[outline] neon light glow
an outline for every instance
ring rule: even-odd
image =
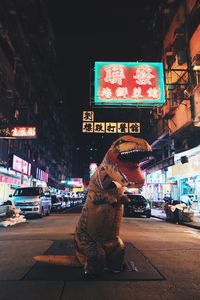
[[[30,176],[31,172],[31,164],[26,161],[15,155],[13,155],[13,160],[12,169],[16,171]]]
[[[95,171],[98,167],[96,163],[90,163],[89,168],[89,173],[90,179],[91,177]]]
[[[83,182],[82,178],[71,178],[71,179],[66,181],[66,185],[70,187],[82,187],[83,186]]]
[[[94,105],[99,106],[144,106],[148,107],[155,106],[159,106],[163,105],[165,101],[164,88],[164,80],[163,63],[152,63],[147,62],[143,63],[113,62],[95,62],[95,76],[94,99]]]
[[[36,138],[37,136],[36,127],[18,126],[16,127],[12,127],[0,128],[0,138],[32,138]]]

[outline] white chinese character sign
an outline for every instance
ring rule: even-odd
[[[87,121],[94,121],[94,112],[92,111],[83,111],[83,119],[82,117],[83,121],[89,122]]]
[[[122,134],[129,133],[137,133],[137,134],[141,133],[140,127],[140,123],[138,122],[107,122],[95,121],[94,115],[94,111],[83,111],[82,128],[82,132],[85,133],[102,133],[100,134],[109,133],[124,133]]]
[[[163,63],[153,63],[145,62],[147,63],[109,62],[95,62],[95,72],[94,95],[94,106],[114,106],[118,105],[129,106],[144,106],[148,107],[155,106],[159,106],[163,105],[165,101],[164,86],[164,78]]]
[[[0,138],[15,139],[22,138],[26,138],[33,139],[37,138],[37,132],[36,127],[18,126],[14,127],[8,127],[0,128]]]

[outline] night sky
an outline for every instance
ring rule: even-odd
[[[161,16],[157,5],[166,1],[159,0],[121,1],[72,1],[60,0],[45,0],[55,37],[55,44],[58,62],[60,78],[60,86],[64,94],[63,103],[64,110],[66,111],[66,122],[68,122],[74,127],[73,132],[79,142],[94,139],[94,137],[85,137],[89,134],[81,134],[82,114],[82,110],[91,110],[90,103],[90,76],[94,61],[127,61],[131,62],[138,61],[160,61],[161,57],[161,43],[160,41],[162,30],[160,26]],[[149,114],[149,110],[136,108],[128,109],[114,109],[108,108],[106,109],[94,108],[96,119],[105,121],[122,121],[126,120],[135,121],[140,121],[148,118]],[[148,135],[148,125],[144,121],[142,131],[142,136]]]

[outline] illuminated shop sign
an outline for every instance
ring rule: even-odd
[[[190,157],[198,155],[200,155],[200,146],[195,147],[193,148],[180,153],[178,153],[174,155],[175,161],[176,162],[181,161],[181,157],[184,157],[185,156],[189,158],[190,160]]]
[[[98,167],[96,163],[90,163],[89,168],[89,174],[90,178],[91,178],[93,174],[96,170]]]
[[[66,184],[68,187],[79,188],[83,186],[83,182],[82,178],[71,178],[71,179],[66,181]]]
[[[91,122],[94,121],[94,112],[92,111],[83,111],[83,115],[82,120],[87,122]]]
[[[155,106],[159,106],[163,105],[165,101],[164,90],[164,78],[163,63],[153,63],[145,62],[141,63],[135,62],[130,63],[128,62],[95,62],[95,73],[94,96],[94,106],[144,106],[148,107]]]
[[[140,133],[140,123],[138,122],[95,122],[94,117],[94,112],[92,111],[83,111],[82,126],[82,132],[85,133]]]
[[[21,138],[36,138],[37,136],[36,131],[36,127],[18,126],[16,127],[10,127],[0,128],[0,138],[16,138],[14,139]]]
[[[0,176],[0,181],[1,183],[5,183],[13,185],[20,185],[20,180],[12,177],[1,175]]]
[[[146,179],[146,183],[149,184],[165,183],[165,177],[164,173],[160,170],[157,171],[150,174],[147,174]]]
[[[48,173],[38,168],[36,170],[36,179],[46,182],[48,182]]]
[[[82,125],[82,132],[85,133],[140,133],[140,123],[138,122],[83,122]]]
[[[26,161],[15,155],[13,155],[13,158],[12,169],[16,171],[30,176],[31,174],[31,164]]]
[[[174,166],[171,167],[169,176],[174,177],[185,177],[197,175],[200,173],[200,154],[195,156],[190,157],[188,163],[186,163],[182,164],[181,162],[177,162]]]

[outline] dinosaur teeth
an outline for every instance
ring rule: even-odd
[[[145,150],[141,150],[143,149],[139,150],[141,149],[137,149],[128,151],[125,152],[121,152],[121,155],[126,155],[134,153],[143,152],[145,152]]]

